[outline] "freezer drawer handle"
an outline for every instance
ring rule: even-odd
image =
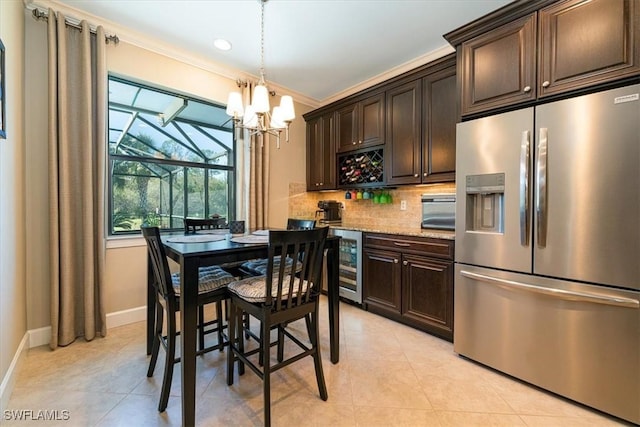
[[[529,131],[523,131],[521,141],[520,166],[520,201],[519,205],[520,221],[520,242],[522,246],[528,246],[528,240],[530,224],[529,203],[529,169],[530,159],[529,155],[530,151],[530,144]]]
[[[537,243],[540,248],[546,247],[547,225],[547,162],[548,150],[547,146],[548,142],[548,132],[547,128],[540,128],[539,142],[538,147],[537,178],[536,206],[537,224]]]
[[[640,301],[631,298],[619,297],[611,297],[582,292],[569,291],[560,289],[547,288],[499,278],[471,272],[465,270],[461,270],[461,274],[465,277],[493,284],[506,288],[516,288],[536,293],[554,296],[568,300],[589,302],[608,305],[632,308],[640,308]]]

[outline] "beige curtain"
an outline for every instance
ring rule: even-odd
[[[66,25],[64,16],[49,9],[48,18],[49,102],[49,164],[51,291],[51,315],[52,333],[50,345],[52,349],[72,343],[79,336],[91,341],[97,334],[106,335],[106,325],[103,298],[104,259],[104,191],[106,136],[106,90],[105,37],[103,28],[99,26],[93,35],[87,22],[81,22],[80,29]]]
[[[248,142],[249,147],[248,190],[248,225],[249,229],[260,229],[268,227],[269,184],[269,135],[259,135],[249,136],[245,132],[244,139],[244,143]],[[250,99],[253,88],[253,84],[248,84],[244,92],[245,99]]]

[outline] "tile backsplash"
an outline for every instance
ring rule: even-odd
[[[392,196],[392,204],[375,204],[372,199],[349,200],[345,198],[346,190],[319,192],[306,192],[306,183],[289,183],[289,198],[288,209],[289,217],[296,218],[314,218],[316,213],[318,200],[335,200],[343,203],[345,207],[342,212],[343,221],[350,223],[359,222],[363,225],[379,228],[386,226],[399,227],[420,227],[422,213],[421,194],[448,193],[455,193],[455,183],[439,184],[420,186],[406,186],[383,190]],[[406,210],[400,210],[402,200],[406,201]],[[321,217],[319,213],[317,219]]]

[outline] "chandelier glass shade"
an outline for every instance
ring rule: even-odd
[[[289,126],[295,117],[295,113],[292,96],[281,96],[280,106],[275,106],[270,114],[270,105],[269,98],[273,93],[268,90],[265,79],[264,64],[264,6],[267,0],[259,0],[261,5],[261,56],[260,79],[258,83],[254,88],[249,105],[244,106],[241,92],[231,92],[228,97],[226,113],[233,118],[235,129],[248,129],[251,135],[260,135],[263,142],[265,134],[275,135],[277,139],[277,147],[280,148],[280,134],[284,129],[287,143],[289,139]],[[237,85],[242,86],[240,80]]]

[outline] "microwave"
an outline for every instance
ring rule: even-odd
[[[421,228],[428,229],[455,230],[455,202],[456,198],[455,194],[424,194],[421,196],[422,208],[422,219]]]

